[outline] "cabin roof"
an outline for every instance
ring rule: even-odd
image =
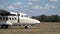
[[[27,14],[21,13],[18,14],[22,15],[26,15]]]
[[[17,14],[18,13],[12,12],[9,13],[13,14]]]
[[[21,12],[18,14],[23,15],[27,15],[25,13],[21,13]],[[12,14],[16,14],[18,13],[13,12],[9,12]]]

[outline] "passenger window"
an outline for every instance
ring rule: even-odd
[[[11,18],[8,19],[11,20]]]
[[[7,20],[8,20],[7,16],[6,19]]]
[[[4,16],[2,20],[5,20],[5,18]]]
[[[16,21],[16,18],[15,19]]]

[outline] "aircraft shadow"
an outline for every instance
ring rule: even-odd
[[[24,28],[7,28],[10,29],[26,29]],[[41,29],[39,28],[27,28],[30,29]],[[0,27],[0,29],[1,29],[1,28]],[[3,27],[3,29],[4,29],[4,28]]]

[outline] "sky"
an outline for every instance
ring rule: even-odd
[[[24,13],[25,13],[30,16],[35,16],[44,15],[42,14],[50,16],[48,15],[59,15],[60,17],[60,0],[0,0],[0,9],[1,9],[11,12],[12,11],[13,12],[17,12],[18,11]]]

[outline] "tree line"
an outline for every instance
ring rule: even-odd
[[[38,16],[32,16],[32,18],[36,19],[42,22],[60,22],[60,17],[57,15],[45,16],[47,15],[42,15]]]

